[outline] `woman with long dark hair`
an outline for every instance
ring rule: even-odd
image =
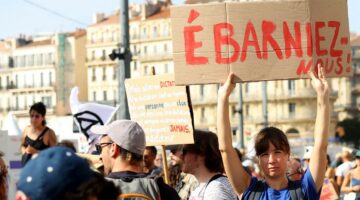
[[[22,156],[22,161],[23,167],[33,154],[37,154],[38,152],[47,148],[51,146],[55,146],[57,143],[57,139],[55,134],[53,130],[46,126],[46,122],[45,118],[46,112],[46,106],[41,102],[33,104],[30,108],[29,113],[30,121],[30,125],[25,128],[23,132],[22,139],[22,144],[21,148]]]

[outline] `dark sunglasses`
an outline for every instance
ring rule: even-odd
[[[100,155],[102,151],[102,147],[103,149],[104,147],[109,145],[114,143],[112,142],[105,142],[107,143],[103,143],[95,144],[96,151],[97,151]]]

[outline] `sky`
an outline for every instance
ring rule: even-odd
[[[121,0],[0,0],[0,39],[17,36],[21,34],[30,35],[45,33],[60,32],[73,31],[77,28],[85,28],[92,23],[93,13],[102,12],[109,14],[117,8],[119,8]],[[360,0],[348,0],[349,16],[350,31],[360,34],[360,12],[358,11],[360,7]],[[145,0],[129,0],[129,3],[140,3],[145,2]],[[173,4],[181,4],[185,0],[173,0]],[[39,8],[40,6],[51,11],[51,13]],[[38,6],[34,6],[35,3]]]

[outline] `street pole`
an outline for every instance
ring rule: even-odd
[[[120,25],[122,34],[121,37],[122,40],[119,44],[119,51],[121,51],[121,42],[122,42],[123,51],[124,57],[123,62],[120,61],[118,64],[118,70],[119,84],[118,82],[119,88],[119,93],[118,91],[119,98],[119,102],[120,106],[119,111],[119,119],[130,119],[130,113],[129,115],[128,105],[125,88],[125,80],[126,78],[130,78],[130,65],[131,57],[129,37],[129,27],[128,4],[128,0],[120,0]]]
[[[238,109],[239,117],[239,127],[238,125],[239,131],[239,141],[237,147],[238,145],[239,149],[243,149],[244,147],[244,137],[243,118],[243,104],[242,87],[242,83],[239,83],[239,111]]]
[[[267,96],[267,81],[262,81],[262,103],[263,119],[263,123],[262,121],[263,127],[267,127],[268,125],[268,116],[267,103],[268,105]]]

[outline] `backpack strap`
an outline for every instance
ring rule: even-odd
[[[265,181],[262,181],[258,180],[255,185],[254,188],[254,189],[250,194],[248,199],[255,200],[260,200],[261,196],[264,192],[265,190],[265,186],[264,188]]]
[[[288,186],[290,194],[292,200],[302,200],[303,198],[303,194],[301,185],[301,181],[297,180],[299,181],[295,181],[287,180],[289,181]]]

